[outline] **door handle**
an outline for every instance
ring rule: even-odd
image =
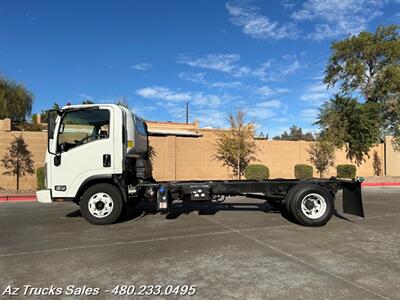
[[[104,154],[103,157],[103,167],[111,167],[111,155],[109,154]]]
[[[58,167],[59,165],[60,167],[61,161],[61,156],[60,154],[56,154],[54,157],[54,166]]]

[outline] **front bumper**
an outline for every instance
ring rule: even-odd
[[[51,190],[40,190],[36,192],[36,195],[38,202],[43,203],[52,203],[53,201],[51,195]]]

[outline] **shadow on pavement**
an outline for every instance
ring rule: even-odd
[[[274,208],[266,201],[261,203],[259,202],[255,203],[247,202],[231,203],[211,202],[205,203],[187,202],[175,203],[169,207],[168,211],[164,212],[160,212],[156,210],[156,205],[153,203],[146,203],[130,204],[128,207],[126,216],[118,222],[124,222],[132,220],[138,220],[148,215],[162,214],[167,219],[177,219],[182,215],[186,215],[197,212],[200,215],[214,215],[219,212],[228,211],[242,211],[271,213],[273,214],[280,213],[283,217],[291,222],[295,222],[287,212],[285,209],[279,210]],[[79,208],[67,214],[66,217],[70,218],[83,217]]]

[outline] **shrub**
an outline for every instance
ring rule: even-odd
[[[382,161],[377,152],[375,151],[374,150],[373,161],[374,175],[377,176],[381,176],[382,174]]]
[[[36,169],[37,183],[37,189],[40,190],[45,189],[45,176],[44,167],[40,167]]]
[[[251,180],[267,180],[269,177],[269,170],[267,166],[259,164],[252,164],[248,166],[247,166],[245,170],[245,175],[246,179]]]
[[[313,178],[313,167],[309,165],[305,164],[298,164],[296,165],[295,166],[295,178],[298,179],[308,179]]]
[[[337,165],[337,177],[342,178],[355,178],[356,174],[356,166],[354,165],[348,164],[344,164],[342,165]]]

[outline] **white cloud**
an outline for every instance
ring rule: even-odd
[[[149,63],[137,63],[139,64],[132,65],[131,68],[139,71],[146,71],[150,69],[153,65]]]
[[[84,93],[80,93],[78,96],[82,99],[80,100],[88,100],[93,101],[95,100],[94,97],[88,94]]]
[[[243,84],[239,81],[225,81],[227,82],[221,81],[211,82],[206,80],[205,77],[206,73],[202,72],[195,73],[191,72],[182,72],[178,74],[178,77],[185,80],[196,83],[200,83],[206,85],[210,87],[218,88],[222,89],[227,88],[237,88],[241,86]]]
[[[376,17],[382,14],[381,8],[382,8],[386,1],[376,0],[332,0],[328,1],[324,0],[307,0],[299,10],[293,12],[291,16],[295,21],[314,21],[318,22],[314,26],[314,30],[307,37],[312,39],[319,40],[333,37],[344,34],[356,34],[366,29],[369,22]]]
[[[200,122],[201,127],[208,128],[228,128],[229,126],[227,119],[227,113],[219,110],[212,109],[208,109],[206,110],[196,110],[190,113],[192,117]]]
[[[285,78],[294,74],[299,71],[302,67],[302,65],[295,55],[285,55],[278,61],[268,61],[260,64],[260,66],[254,69],[251,73],[252,75],[265,82],[270,81],[280,81],[285,80]]]
[[[247,108],[245,111],[248,117],[253,118],[256,120],[263,120],[271,118],[277,115],[277,113],[273,111],[274,110],[267,108],[253,107],[251,108]]]
[[[300,111],[300,116],[303,120],[311,122],[315,121],[319,112],[318,109],[310,108],[306,109],[304,109]]]
[[[184,101],[189,101],[190,105],[193,105],[201,107],[205,106],[212,107],[216,107],[220,105],[223,101],[220,96],[212,94],[206,94],[202,92],[188,92],[174,91],[168,88],[164,87],[159,87],[156,86],[152,87],[147,87],[140,89],[135,92],[143,98],[158,100],[166,100],[163,102],[158,102],[160,106],[175,107],[176,103]],[[223,96],[223,98],[228,98],[228,96]]]
[[[261,87],[256,89],[255,91],[256,93],[257,94],[263,97],[268,97],[276,94],[283,93],[289,91],[288,89],[284,88],[272,88],[266,85],[265,85]]]
[[[289,121],[289,119],[285,117],[276,117],[278,118],[273,118],[269,120],[275,122],[280,123],[285,123]]]
[[[303,101],[310,102],[314,105],[318,106],[320,105],[331,97],[332,93],[332,92],[328,91],[326,85],[324,84],[317,84],[308,88],[303,95],[300,96],[300,100]]]
[[[240,81],[231,81],[225,82],[219,81],[211,84],[213,87],[220,88],[236,88],[241,86],[242,85]]]
[[[289,0],[283,0],[282,2],[281,0],[281,4],[285,9],[289,9],[289,10],[294,8],[295,5],[296,4]]]
[[[214,70],[231,74],[235,76],[240,76],[250,72],[249,68],[238,65],[237,63],[240,59],[240,55],[236,54],[209,54],[204,57],[199,57],[197,58],[192,56],[182,55],[178,58],[177,62],[182,64],[186,64],[192,67],[197,67]]]
[[[301,67],[300,63],[296,58],[293,62],[288,65],[282,67],[282,69],[280,71],[281,75],[286,76],[292,75],[293,74],[297,72]]]
[[[273,38],[276,39],[297,37],[298,31],[293,24],[282,25],[275,21],[272,21],[267,17],[261,14],[258,7],[250,5],[249,1],[235,1],[226,3],[226,7],[230,16],[230,21],[235,25],[241,27],[244,33],[254,38],[261,39]]]
[[[307,34],[302,35],[306,38],[315,40],[319,40],[336,37],[340,35],[350,34],[354,35],[367,28],[368,23],[375,18],[383,14],[382,7],[390,1],[386,0],[307,0],[297,9],[294,9],[297,5],[295,1],[285,0],[281,1],[281,5],[286,9],[292,11],[291,18],[292,22],[279,23],[262,14],[259,8],[251,4],[251,0],[235,0],[226,4],[231,23],[240,27],[244,33],[254,38],[261,39],[271,39],[296,38],[300,36],[299,22],[311,22],[313,29]],[[399,2],[399,0],[391,0],[395,2]]]
[[[292,75],[298,71],[302,67],[296,55],[285,55],[281,57],[279,61],[273,61],[271,60],[264,62],[253,68],[240,64],[240,54],[209,54],[202,57],[197,57],[190,55],[180,55],[177,60],[178,63],[188,65],[192,67],[207,69],[226,73],[234,77],[254,76],[255,77],[262,81],[266,81],[273,80],[277,81],[285,79],[285,77]],[[201,83],[207,83],[204,78],[205,73],[197,73],[183,72],[178,76],[181,78],[196,82],[204,81]]]
[[[217,95],[209,94],[205,94],[201,92],[191,93],[191,99],[190,103],[197,106],[208,106],[215,107],[220,105],[221,103],[221,98]]]
[[[267,81],[268,80],[267,71],[271,66],[272,63],[269,61],[268,61],[261,64],[260,65],[260,66],[253,70],[252,74],[256,77],[263,81]]]
[[[157,87],[148,87],[137,90],[137,94],[143,97],[144,98],[157,99],[161,99],[171,101],[187,101],[190,99],[190,95],[186,93],[178,92],[176,92],[164,87],[159,87],[155,86]]]
[[[267,97],[275,93],[273,89],[268,86],[266,86],[266,85],[256,89],[256,93],[265,97]]]
[[[274,108],[276,109],[280,107],[281,106],[281,102],[278,100],[268,100],[266,101],[258,102],[256,105],[257,107],[262,108]]]
[[[256,120],[265,120],[277,116],[277,112],[274,110],[281,107],[281,102],[278,100],[269,100],[265,101],[259,102],[253,106],[249,106],[247,105],[244,110],[246,112],[247,116]]]
[[[205,84],[206,83],[205,79],[205,75],[207,75],[203,72],[194,73],[190,72],[182,72],[178,74],[178,77],[182,79],[196,83],[201,83]]]
[[[131,107],[131,111],[135,114],[141,117],[142,118],[146,118],[144,119],[148,120],[152,119],[152,117],[157,108],[155,106],[151,105],[150,106],[141,104],[137,106]]]

